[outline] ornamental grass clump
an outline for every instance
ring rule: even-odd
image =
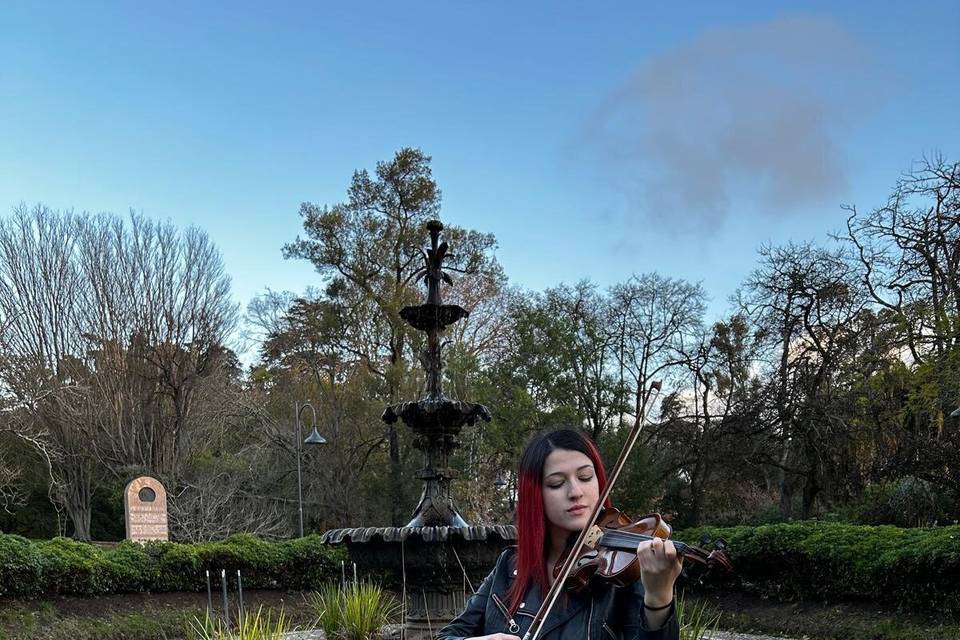
[[[195,618],[185,631],[186,640],[283,640],[291,630],[283,610],[281,610],[274,621],[272,612],[264,613],[262,607],[254,613],[246,612],[239,616],[236,627],[232,628],[224,624],[220,618],[212,619],[209,614],[202,620]]]
[[[676,613],[680,630],[680,640],[701,640],[714,636],[719,624],[720,614],[713,612],[705,602],[688,603],[683,596],[678,596],[676,602]]]
[[[382,628],[396,619],[400,610],[400,604],[394,597],[384,591],[377,585],[360,582],[343,586],[332,584],[326,585],[307,599],[317,618],[317,624],[325,633],[328,640],[370,640],[378,637]]]

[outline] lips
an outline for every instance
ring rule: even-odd
[[[581,513],[586,511],[588,507],[585,505],[577,505],[567,510],[567,512],[573,515],[578,515]]]

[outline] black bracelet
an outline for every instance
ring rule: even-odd
[[[659,607],[652,607],[644,603],[643,607],[650,611],[660,611],[669,608],[673,603],[672,598],[667,604]]]

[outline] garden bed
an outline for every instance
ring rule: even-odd
[[[175,592],[158,594],[126,594],[87,598],[65,597],[49,600],[0,599],[0,636],[6,640],[181,640],[184,627],[195,616],[203,616],[207,601],[206,594]],[[785,602],[739,593],[701,592],[693,600],[705,602],[722,613],[720,628],[751,633],[759,633],[814,640],[947,640],[960,638],[960,622],[932,614],[900,613],[864,604],[831,604],[804,602]],[[263,606],[265,610],[279,611],[282,607],[295,624],[304,627],[312,622],[313,614],[304,603],[305,593],[292,591],[252,590],[244,593],[247,609]],[[236,607],[236,593],[230,592],[230,607]]]

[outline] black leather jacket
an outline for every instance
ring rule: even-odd
[[[563,594],[549,615],[537,640],[679,640],[679,626],[673,606],[663,627],[652,631],[647,629],[644,617],[642,585],[639,580],[632,587],[622,588],[610,587],[594,590],[586,594]],[[463,612],[436,635],[436,640],[456,640],[500,632],[523,637],[541,603],[540,587],[532,586],[514,616],[509,616],[507,595],[516,572],[513,567],[514,548],[509,548],[501,554],[493,571],[485,578],[477,592],[469,599]]]

